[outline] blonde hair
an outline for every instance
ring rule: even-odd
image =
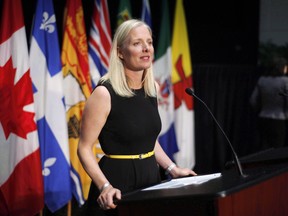
[[[129,78],[125,74],[124,70],[124,66],[121,60],[118,55],[118,48],[123,46],[126,41],[131,30],[137,27],[144,25],[149,31],[152,37],[152,31],[150,27],[144,22],[136,19],[131,19],[122,23],[117,29],[115,33],[110,54],[109,67],[108,71],[100,80],[100,82],[110,81],[111,84],[114,90],[118,95],[126,97],[130,97],[134,96],[133,91],[129,88],[128,84]],[[154,76],[153,77],[152,63],[149,68],[144,70],[144,73],[142,78],[145,94],[149,96],[156,97],[156,90]]]

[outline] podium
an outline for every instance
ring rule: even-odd
[[[146,191],[140,190],[123,195],[121,200],[118,205],[119,216],[145,216],[163,216],[168,215],[183,216],[191,215],[195,216],[199,215],[212,216],[216,215],[223,216],[282,216],[288,215],[288,148],[273,150],[258,153],[239,160],[244,168],[243,172],[249,176],[243,178],[238,175],[237,171],[232,165],[222,172],[221,176],[200,184],[194,184],[176,188],[168,189],[150,190]]]

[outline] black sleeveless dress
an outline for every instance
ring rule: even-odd
[[[133,155],[147,153],[153,150],[155,145],[156,140],[161,130],[161,122],[157,105],[157,98],[146,96],[143,88],[138,90],[134,90],[135,96],[131,97],[122,97],[116,94],[109,82],[106,82],[99,85],[105,86],[109,91],[111,98],[111,110],[104,126],[99,136],[99,139],[102,149],[106,155]],[[154,155],[144,159],[114,159],[103,156],[99,162],[99,166],[106,177],[113,186],[121,190],[122,195],[128,192],[155,184],[159,183],[161,181],[158,166]],[[97,203],[99,192],[96,186],[92,182],[90,189],[89,196],[87,202],[89,210],[89,215],[92,215],[93,209],[98,208]]]

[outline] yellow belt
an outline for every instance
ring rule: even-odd
[[[106,157],[116,159],[144,159],[152,156],[153,154],[154,156],[154,150],[152,151],[147,153],[135,155],[105,155]]]

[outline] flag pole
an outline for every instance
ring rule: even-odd
[[[67,205],[67,216],[71,216],[71,201],[69,201]]]

